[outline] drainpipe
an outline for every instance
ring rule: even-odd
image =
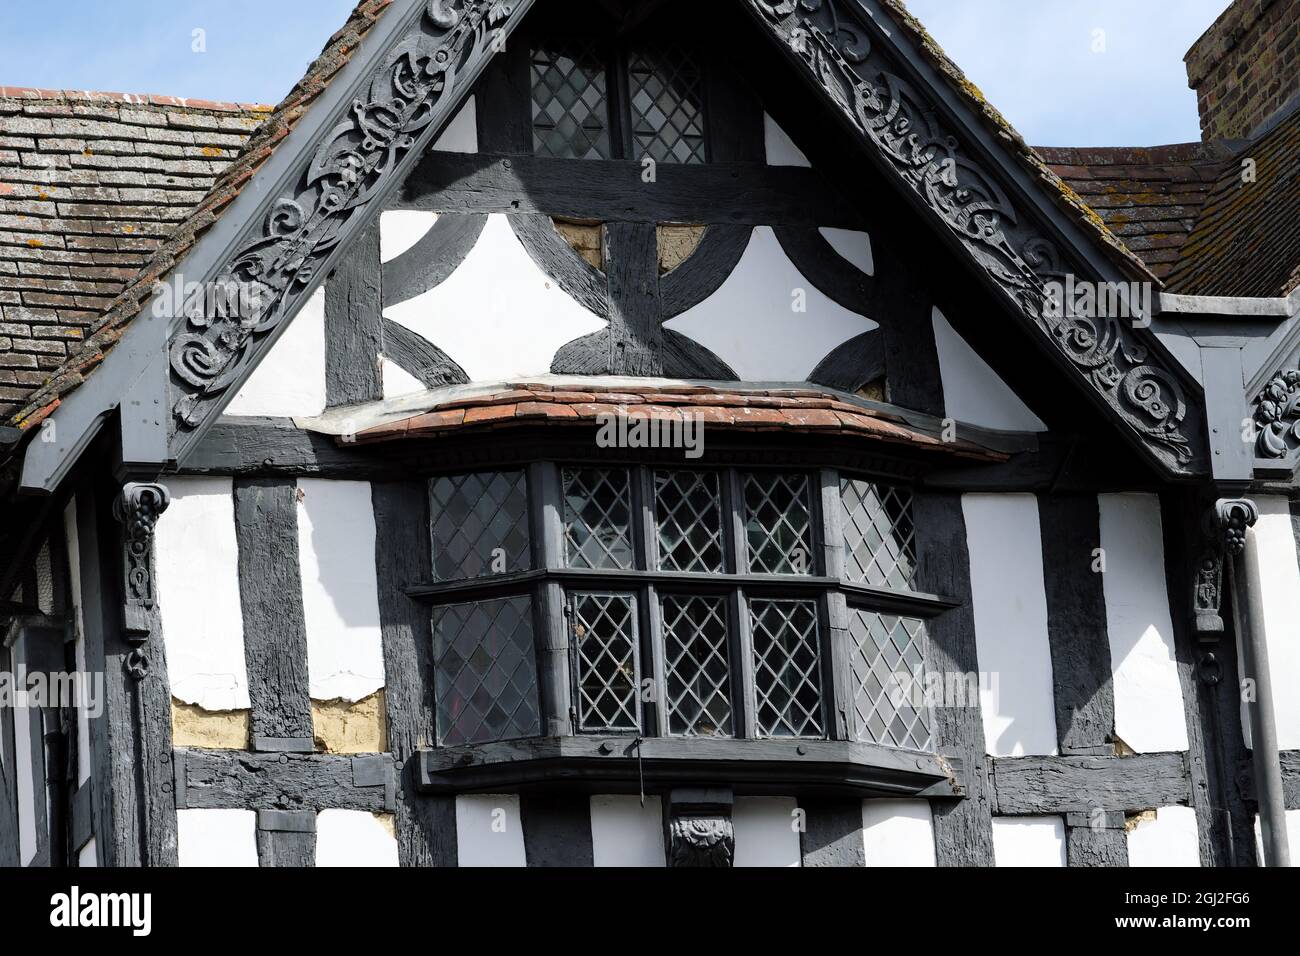
[[[1224,537],[1236,628],[1241,644],[1243,660],[1242,677],[1254,680],[1255,697],[1248,707],[1250,720],[1252,759],[1259,810],[1265,865],[1271,867],[1286,867],[1290,865],[1285,819],[1285,805],[1268,655],[1263,625],[1264,615],[1258,548],[1247,540],[1258,517],[1258,508],[1250,499],[1219,499],[1215,511]]]

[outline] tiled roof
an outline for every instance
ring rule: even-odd
[[[1232,151],[1223,144],[1190,143],[1142,148],[1077,148],[1037,147],[1037,152],[1070,187],[1098,214],[1129,249],[1141,257],[1156,276],[1165,280],[1178,257],[1179,251],[1191,233],[1200,210]]]
[[[359,444],[463,434],[467,431],[537,424],[593,425],[599,416],[624,416],[670,421],[690,416],[707,427],[746,431],[780,431],[837,434],[911,446],[916,449],[990,461],[1003,461],[1009,456],[962,440],[948,442],[897,420],[893,416],[815,389],[723,389],[701,385],[657,385],[651,390],[628,390],[624,387],[588,386],[578,390],[535,383],[520,383],[489,394],[453,397],[411,416],[336,438],[340,444]]]
[[[1300,284],[1300,160],[1300,103],[1279,124],[1243,149],[1224,169],[1207,198],[1195,226],[1168,278],[1171,291],[1191,295],[1285,297]],[[1244,176],[1246,159],[1255,161],[1253,182]]]
[[[67,349],[67,356],[31,394],[24,394],[25,404],[9,417],[19,428],[30,429],[55,410],[62,397],[76,388],[109,352],[148,299],[154,282],[166,275],[214,223],[280,143],[285,139],[330,81],[349,61],[363,38],[393,0],[362,0],[286,98],[268,114],[234,159],[223,169],[204,196],[196,192],[187,215],[183,209],[155,234],[166,238],[149,251],[149,258],[120,286],[115,296],[100,296],[106,300],[84,310],[99,315],[86,320],[86,338]],[[0,115],[0,131],[9,136],[9,117]]]
[[[83,337],[174,228],[195,208],[271,107],[124,94],[0,87],[0,420],[6,419],[76,350]]]

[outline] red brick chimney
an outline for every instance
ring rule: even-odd
[[[1244,138],[1289,101],[1300,88],[1300,0],[1236,0],[1191,47],[1184,58],[1190,87],[1196,91],[1203,140]]]

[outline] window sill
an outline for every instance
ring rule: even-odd
[[[853,742],[797,739],[757,740],[682,738],[645,738],[640,745],[640,760],[632,738],[609,736],[539,737],[486,744],[421,750],[418,755],[419,788],[428,795],[541,789],[599,793],[639,792],[643,781],[646,792],[663,792],[679,786],[726,785],[741,794],[802,794],[865,797],[964,797],[959,766],[938,755]]]

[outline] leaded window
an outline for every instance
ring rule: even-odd
[[[925,695],[926,620],[948,605],[917,588],[918,555],[911,491],[906,487],[834,470],[539,462],[525,469],[433,477],[429,480],[434,580],[419,594],[432,602],[439,742],[479,743],[555,732],[557,725],[575,734],[702,738],[838,738],[922,751],[931,747],[931,718]]]
[[[650,159],[657,163],[696,164],[707,162],[704,70],[693,51],[683,44],[649,39],[614,42],[577,34],[534,41],[530,59],[530,105],[535,155],[563,159]]]

